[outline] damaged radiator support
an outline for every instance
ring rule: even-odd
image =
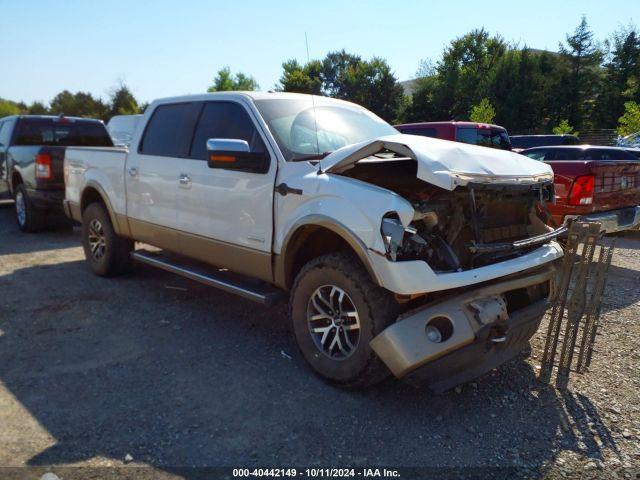
[[[605,287],[607,274],[613,254],[614,248],[613,241],[610,246],[604,245],[600,224],[592,222],[574,222],[570,227],[563,262],[559,274],[552,305],[542,361],[540,376],[540,381],[548,384],[551,380],[553,368],[557,367],[556,386],[560,389],[567,389],[570,371],[582,373],[590,366],[600,313],[601,299]]]

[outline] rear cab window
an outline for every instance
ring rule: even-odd
[[[18,124],[14,138],[13,145],[20,146],[86,146],[105,147],[114,145],[105,127],[101,122],[66,119],[21,119]]]

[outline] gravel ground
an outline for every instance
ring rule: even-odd
[[[95,278],[84,265],[77,228],[30,235],[21,234],[14,225],[12,204],[0,204],[0,466],[1,478],[41,478],[33,475],[54,470],[62,478],[105,478],[94,469],[66,469],[62,467],[127,467],[108,471],[118,478],[140,478],[152,471],[154,478],[188,478],[179,467],[204,466],[348,466],[449,467],[454,472],[495,474],[493,467],[517,467],[523,475],[536,478],[593,477],[636,478],[640,459],[640,271],[640,233],[620,237],[603,304],[602,326],[591,371],[582,376],[574,374],[567,393],[536,383],[542,339],[534,336],[532,356],[520,358],[461,388],[439,395],[392,381],[365,391],[344,391],[327,385],[308,370],[293,343],[284,308],[264,309],[242,299],[142,265],[132,275],[115,279]]]

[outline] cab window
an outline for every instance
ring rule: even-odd
[[[524,155],[535,160],[543,161],[546,160],[547,149],[537,149],[532,151],[526,152],[524,152]]]
[[[206,143],[208,139],[216,138],[221,139],[237,139],[247,141],[251,152],[266,152],[266,147],[247,111],[240,104],[233,102],[219,101],[205,103],[193,136],[190,155],[191,158],[206,160],[207,156]]]
[[[187,157],[194,128],[201,104],[193,102],[184,103],[160,105],[155,110],[145,131],[139,150],[141,154],[176,157]]]

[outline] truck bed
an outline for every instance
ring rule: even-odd
[[[640,205],[640,161],[610,161],[577,160],[573,161],[552,161],[548,162],[553,168],[555,177],[554,181],[556,198],[556,205],[550,205],[550,210],[556,222],[561,223],[566,215],[582,215],[607,211]],[[584,175],[593,175],[595,179],[595,186],[592,203],[583,205],[569,205],[569,198],[570,192],[576,178]]]
[[[116,203],[111,206],[118,213],[126,211],[124,176],[128,149],[124,147],[68,147],[65,154],[66,199],[78,205],[81,204],[80,191],[87,185],[93,183],[101,188],[111,201]]]

